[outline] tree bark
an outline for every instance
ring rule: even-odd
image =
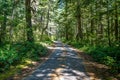
[[[47,21],[45,26],[46,27],[42,29],[44,30],[42,30],[40,40],[42,40],[43,36],[43,34],[48,27],[49,21],[49,10],[48,8],[47,17]]]
[[[33,42],[34,40],[33,34],[32,25],[31,16],[32,18],[31,13],[31,0],[25,0],[26,14],[26,21],[27,35],[27,41],[29,42]]]
[[[118,33],[119,35],[118,30],[118,11],[117,6],[117,2],[115,0],[115,38],[117,42],[118,40]]]
[[[80,2],[81,1],[77,0],[77,10],[76,8],[77,16],[77,23],[78,27],[77,25],[78,31],[76,38],[78,40],[82,39],[81,40],[83,39],[82,27],[81,22],[81,7]]]
[[[68,31],[69,27],[68,29],[68,19],[67,21],[68,13],[68,2],[66,0],[65,11],[66,15],[65,13],[66,17],[65,15],[66,22],[65,27],[65,36],[66,40],[69,40],[68,33],[69,35]]]
[[[107,0],[107,22],[108,26],[107,24],[108,28],[108,32],[107,30],[108,36],[108,42],[109,46],[111,46],[110,33],[110,28],[109,15],[109,1]]]
[[[14,0],[13,1],[12,11],[12,15],[11,19],[12,17],[12,21],[9,31],[10,35],[9,38],[11,44],[12,42],[12,37],[13,33],[14,21],[15,9],[16,4],[17,6],[17,2]]]

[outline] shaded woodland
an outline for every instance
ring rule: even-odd
[[[3,79],[7,78],[11,75],[15,74],[15,72],[8,74],[4,73],[16,67],[16,71],[22,68],[18,64],[23,64],[27,61],[35,61],[42,57],[47,55],[48,51],[48,49],[42,44],[52,44],[53,39],[54,40],[59,40],[70,45],[71,45],[76,48],[83,51],[87,54],[91,56],[95,61],[99,63],[104,64],[110,67],[109,72],[112,74],[119,74],[120,68],[120,0],[0,0],[0,74]]]

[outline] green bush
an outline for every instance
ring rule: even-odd
[[[94,60],[101,63],[111,67],[111,71],[114,72],[118,72],[120,69],[120,51],[119,47],[110,47],[98,46],[94,46],[96,47],[89,46],[86,51],[87,51],[88,54],[92,56]]]
[[[103,59],[103,63],[109,66],[113,66],[115,63],[115,59],[114,58],[109,56],[105,56]]]
[[[10,66],[10,65],[14,64],[14,62],[19,60],[19,57],[15,49],[14,48],[10,48],[10,46],[4,46],[4,47],[0,49],[0,71],[4,71],[4,70],[9,68]]]
[[[83,47],[83,44],[80,43],[75,41],[69,41],[66,43],[75,47],[75,48],[79,48]]]
[[[26,43],[20,45],[18,46],[17,44],[16,49],[17,49],[19,54],[21,54],[26,55],[31,54],[31,56],[37,56],[46,55],[47,53],[47,48],[46,47],[41,45],[42,44],[38,44],[26,42]]]
[[[37,60],[41,57],[46,55],[48,50],[46,50],[48,49],[40,44],[38,44],[26,42],[24,43],[20,43],[10,44],[12,45],[8,44],[2,45],[0,48],[0,72],[2,72],[6,70],[7,68],[8,70],[11,65],[15,65],[18,64],[18,63],[26,58],[34,60]]]

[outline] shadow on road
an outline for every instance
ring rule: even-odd
[[[66,47],[68,46],[63,46],[63,44],[62,43],[58,41],[59,42],[54,42],[56,46],[57,47],[47,47],[50,49],[55,49],[55,50],[52,55],[51,55],[47,61],[46,61],[35,70],[32,74],[22,80],[89,80],[88,76],[86,74],[82,61],[83,60],[79,58],[76,52],[73,51],[72,48]]]

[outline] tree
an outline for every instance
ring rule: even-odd
[[[118,40],[118,33],[119,35],[118,30],[119,30],[118,27],[118,5],[117,0],[115,0],[114,4],[115,2],[115,38],[117,42]]]
[[[27,34],[27,41],[32,42],[34,41],[33,32],[32,27],[31,16],[32,18],[31,13],[31,0],[25,0],[25,4],[26,12],[26,20]]]
[[[49,22],[50,18],[50,6],[51,8],[50,4],[50,0],[48,0],[47,3],[47,16],[46,14],[47,18],[46,16],[47,21],[46,19],[46,24],[44,28],[42,29],[41,36],[40,40],[42,40],[44,32],[45,32],[48,27]]]
[[[77,28],[78,32],[76,37],[76,41],[77,39],[79,42],[80,38],[82,40],[83,39],[83,35],[81,22],[81,17],[82,13],[81,8],[80,0],[77,0],[76,12],[77,16],[76,15],[77,21],[77,26],[78,30]]]

